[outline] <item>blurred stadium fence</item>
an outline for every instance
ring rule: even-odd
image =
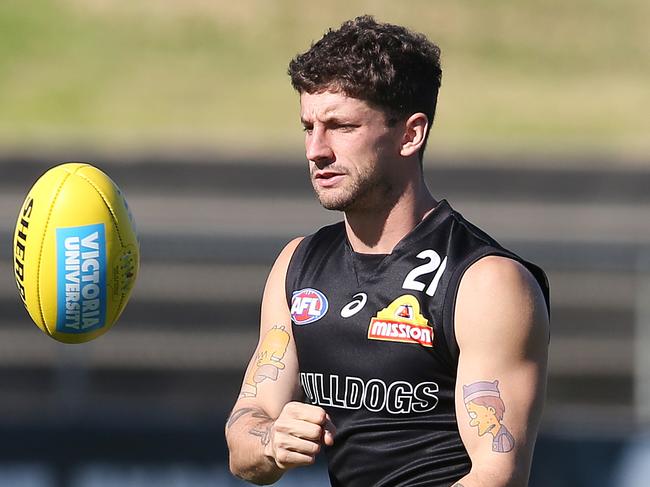
[[[142,268],[134,294],[119,323],[105,336],[84,346],[65,346],[48,339],[30,323],[12,282],[11,239],[18,208],[31,183],[50,166],[60,162],[8,156],[0,161],[0,286],[0,485],[31,485],[41,487],[131,485],[236,485],[225,471],[226,454],[222,426],[237,393],[244,368],[255,345],[260,299],[266,275],[275,256],[287,240],[338,219],[340,215],[322,210],[312,196],[305,165],[295,161],[157,157],[125,161],[107,157],[88,157],[123,187],[135,216],[141,240]],[[435,196],[447,199],[466,216],[514,250],[548,270],[552,293],[552,322],[548,398],[531,481],[535,487],[608,485],[628,438],[650,419],[650,265],[650,172],[642,169],[586,169],[586,164],[553,165],[554,169],[543,168],[543,161],[527,160],[507,168],[480,159],[456,165],[451,161],[433,160],[426,163],[427,180]],[[297,482],[317,484],[300,477]],[[322,465],[317,476],[323,482]]]

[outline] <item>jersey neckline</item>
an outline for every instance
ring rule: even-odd
[[[412,229],[396,244],[391,253],[383,254],[362,253],[354,251],[348,237],[345,225],[343,224],[345,255],[349,258],[349,263],[354,272],[358,285],[361,286],[371,281],[384,270],[387,264],[388,264],[401,253],[401,249],[415,243],[429,235],[452,211],[450,206],[446,199],[441,199],[435,207]]]

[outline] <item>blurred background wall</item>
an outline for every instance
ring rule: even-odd
[[[273,258],[287,241],[341,217],[320,208],[312,196],[303,155],[297,100],[285,74],[289,59],[345,19],[365,13],[424,32],[442,47],[443,89],[424,167],[431,189],[506,245],[548,270],[552,289],[552,334],[548,399],[530,481],[532,486],[646,486],[649,481],[650,442],[645,435],[650,417],[650,108],[650,5],[642,0],[549,2],[486,1],[408,2],[333,0],[323,7],[298,1],[6,0],[0,3],[0,243],[0,379],[0,485],[50,487],[242,485],[227,474],[223,426],[256,340],[261,291]],[[31,183],[50,166],[69,160],[91,161],[111,175],[127,195],[141,235],[142,267],[134,294],[121,320],[109,334],[83,346],[66,346],[48,339],[30,322],[13,283],[11,239],[18,210]],[[289,474],[279,485],[327,485],[323,465]]]

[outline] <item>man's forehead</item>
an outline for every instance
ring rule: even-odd
[[[327,91],[323,92],[310,94],[305,92],[300,94],[300,113],[303,120],[327,118],[337,116],[357,114],[367,114],[373,111],[366,101],[360,99],[351,97],[339,92],[334,92]]]

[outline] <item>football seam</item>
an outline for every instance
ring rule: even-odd
[[[111,214],[112,222],[119,240],[122,247],[124,247],[124,243],[122,238],[118,224],[117,216],[109,203],[107,198],[98,186],[89,178],[81,174],[74,174],[78,176],[84,180],[94,188]]]
[[[52,336],[44,316],[43,309],[43,305],[41,301],[41,287],[40,272],[42,265],[43,250],[45,243],[45,235],[47,235],[47,230],[49,226],[52,211],[55,205],[61,190],[67,180],[73,173],[67,171],[63,171],[68,173],[61,182],[58,187],[48,211],[43,233],[43,237],[41,240],[41,245],[39,251],[39,255],[36,280],[37,284],[37,299],[40,317],[41,317],[44,329],[49,336]],[[56,329],[56,322],[55,327]]]
[[[98,186],[89,178],[81,174],[74,173],[78,176],[87,182],[90,186],[94,188],[99,195],[111,215],[112,223],[117,235],[122,249],[125,247],[120,231],[118,224],[117,216],[109,203],[107,198]],[[122,309],[124,304],[126,293],[119,292],[120,299],[119,300],[118,310]]]

